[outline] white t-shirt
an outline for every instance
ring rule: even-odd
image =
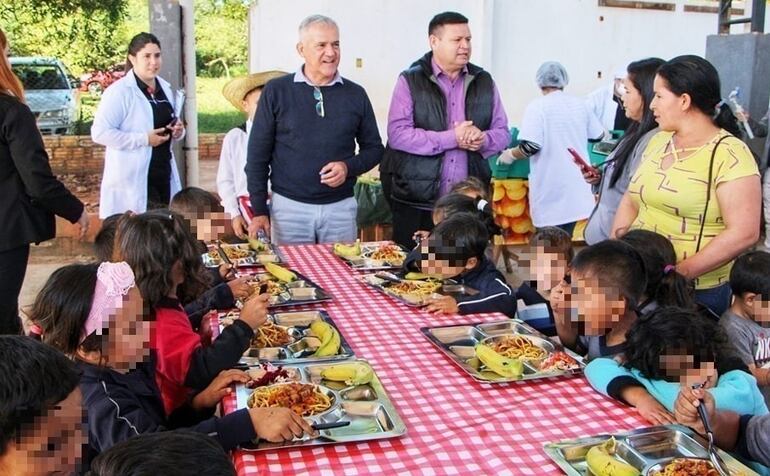
[[[575,165],[567,149],[572,147],[588,161],[586,148],[588,139],[599,138],[603,132],[603,127],[596,117],[590,112],[584,99],[566,94],[562,91],[555,91],[531,102],[525,111],[518,139],[540,144],[541,150],[530,158],[529,193],[529,205],[533,224],[537,227],[562,225],[589,217],[594,205],[594,199],[590,185],[585,182],[579,167]]]
[[[217,176],[217,190],[226,213],[233,217],[239,216],[238,196],[248,196],[247,179],[245,171],[248,139],[252,123],[249,119],[244,132],[240,127],[232,128],[224,137],[219,161]]]

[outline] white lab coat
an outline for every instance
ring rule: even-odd
[[[589,138],[599,137],[602,133],[602,127],[598,120],[589,110],[583,98],[579,98],[560,91],[555,91],[534,100],[526,107],[518,137],[522,141],[526,140],[541,145],[540,150],[530,158],[529,193],[530,214],[535,227],[555,226],[574,222],[588,217],[593,209],[595,201],[590,187],[583,178],[579,168],[573,162],[568,152],[568,148],[573,148],[584,156]]]
[[[147,183],[152,151],[148,141],[148,134],[153,128],[153,118],[152,107],[138,86],[133,71],[129,71],[125,76],[106,89],[96,112],[91,130],[92,141],[106,147],[104,168],[100,192],[99,217],[103,218],[130,210],[139,213],[146,211],[147,201]],[[181,183],[172,148],[170,191],[171,197],[181,189]],[[175,97],[169,83],[161,78],[156,78],[173,108]]]
[[[615,86],[614,81],[605,86],[590,93],[587,97],[587,101],[589,108],[599,120],[606,131],[614,130],[615,119],[618,105],[613,99]]]

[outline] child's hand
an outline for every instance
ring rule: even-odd
[[[243,276],[245,277],[238,278],[228,282],[227,284],[235,299],[242,299],[248,297],[252,292],[252,287],[248,283],[250,279],[248,276]]]
[[[650,395],[647,396],[647,397],[636,403],[637,412],[648,422],[655,425],[661,425],[672,424],[676,422],[673,414],[666,409],[663,405]]]
[[[301,438],[303,434],[307,434],[312,437],[316,437],[317,434],[308,423],[299,415],[290,409],[281,407],[277,408],[253,408],[249,410],[253,426],[258,437],[261,439],[276,443],[292,440],[294,437]]]
[[[429,238],[430,232],[425,230],[418,230],[413,234],[412,238],[416,243],[420,243],[425,240]]]
[[[231,280],[235,278],[235,273],[233,267],[234,266],[230,264],[224,263],[219,266],[219,274],[223,281],[227,281]]]
[[[437,314],[456,314],[459,312],[459,308],[455,299],[450,296],[436,296],[430,298],[426,301],[427,305],[425,309],[430,313]]]
[[[699,399],[703,399],[705,406],[707,415],[710,421],[713,421],[715,413],[715,402],[713,397],[710,392],[702,389],[693,389],[688,386],[682,386],[674,404],[674,415],[677,422],[686,425],[703,434],[705,431],[696,406],[700,405]]]
[[[245,383],[251,380],[247,373],[241,370],[231,369],[220,372],[218,376],[210,383],[208,387],[196,395],[191,402],[192,407],[197,410],[214,407],[221,399],[232,392],[231,385],[236,382]]]
[[[571,288],[569,284],[563,280],[555,286],[549,293],[549,301],[556,318],[560,319],[560,323],[567,324],[565,320],[569,313],[568,304]]]
[[[246,301],[240,313],[240,318],[254,330],[264,324],[267,320],[268,301],[270,297],[269,293],[253,296]]]

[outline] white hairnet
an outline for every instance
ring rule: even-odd
[[[554,88],[563,88],[569,83],[569,78],[566,70],[559,62],[550,61],[542,64],[539,68],[536,74],[536,79],[537,85],[541,88],[551,87]]]

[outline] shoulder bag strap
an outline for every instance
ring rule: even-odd
[[[699,252],[701,245],[706,218],[708,208],[711,196],[711,185],[713,177],[713,168],[716,152],[719,145],[722,141],[731,136],[729,135],[725,135],[718,140],[713,149],[710,160],[707,186],[706,201],[703,213],[701,220],[700,229],[695,253]]]

